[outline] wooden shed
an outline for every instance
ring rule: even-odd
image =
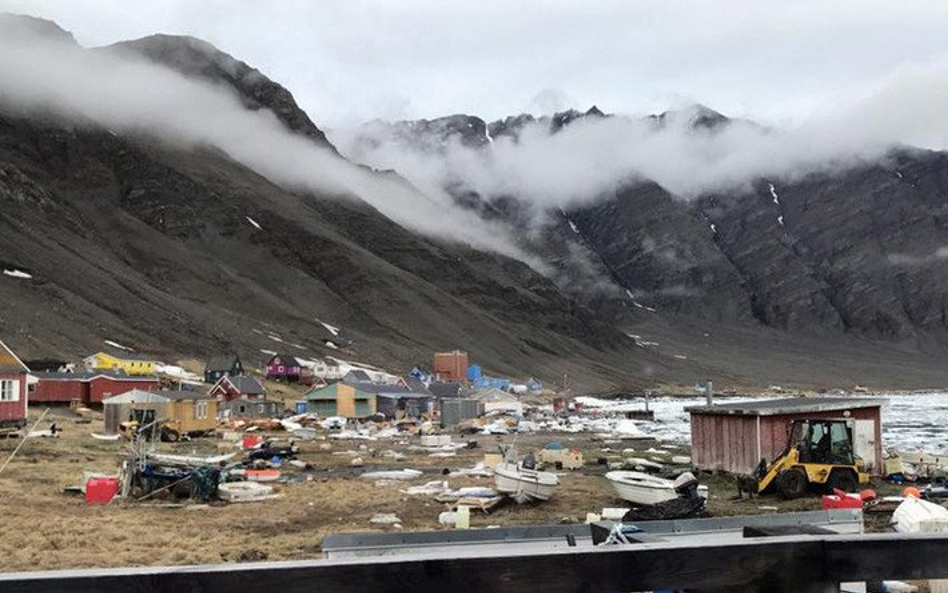
[[[113,434],[117,432],[121,423],[152,411],[154,419],[170,421],[179,434],[200,433],[212,430],[217,427],[218,401],[204,394],[188,391],[164,391],[152,392],[134,390],[103,400],[103,405],[106,433]]]
[[[855,454],[863,459],[869,473],[876,474],[884,469],[882,438],[881,407],[887,400],[878,398],[796,397],[779,399],[751,401],[685,408],[690,414],[692,458],[697,468],[708,470],[721,470],[737,474],[748,474],[753,472],[763,458],[769,463],[785,449],[789,436],[790,423],[795,419],[854,419],[853,434]]]

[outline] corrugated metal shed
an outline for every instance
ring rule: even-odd
[[[484,407],[482,403],[476,400],[465,398],[450,398],[441,401],[441,425],[444,427],[456,425],[462,421],[468,419],[476,418],[484,414]]]

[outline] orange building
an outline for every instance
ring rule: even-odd
[[[469,363],[467,353],[456,350],[452,352],[435,353],[433,359],[433,374],[437,380],[442,381],[460,382],[466,381]]]

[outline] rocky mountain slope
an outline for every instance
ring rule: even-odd
[[[638,352],[630,339],[519,261],[456,244],[432,241],[402,228],[359,199],[288,191],[210,147],[177,147],[142,134],[120,134],[83,122],[24,115],[0,107],[0,266],[9,273],[0,275],[0,335],[25,356],[77,356],[111,341],[170,357],[203,356],[234,349],[259,365],[271,350],[313,356],[328,354],[403,370],[428,361],[432,350],[463,348],[492,372],[557,380],[565,374],[596,389],[636,383],[666,368],[663,356]],[[250,109],[271,109],[288,127],[322,144],[326,138],[283,88],[247,66],[195,39],[161,36],[95,51],[137,52],[185,73],[232,86]]]
[[[741,335],[739,342],[720,344],[717,364],[741,374],[744,356],[767,358],[773,352],[773,369],[781,366],[779,351],[790,342],[813,344],[815,351],[842,358],[877,347],[891,352],[892,370],[909,361],[940,367],[948,337],[948,154],[901,148],[879,162],[791,180],[758,178],[749,189],[682,199],[647,179],[628,180],[593,202],[554,212],[538,233],[523,241],[524,247],[554,262],[561,255],[563,274],[550,276],[566,291],[589,303],[589,282],[577,282],[578,267],[614,288],[609,298],[599,298],[593,308],[611,311],[628,332],[652,336],[647,342],[675,343],[678,350],[705,341],[706,328],[727,328]],[[574,110],[539,118],[524,114],[484,124],[459,115],[435,121],[441,126],[463,121],[464,144],[490,152],[491,142],[478,143],[465,136],[486,125],[491,140],[505,135],[515,140],[526,126],[538,124],[553,133],[585,117],[607,117],[595,107],[586,113]],[[506,218],[514,229],[524,224],[517,195],[483,196],[460,185],[446,188],[462,203],[486,216]],[[730,124],[728,117],[700,106],[681,112],[668,112],[649,118],[658,127],[676,118],[686,118],[691,127],[711,133]],[[654,314],[631,317],[625,312],[617,313],[616,293],[635,309]],[[856,380],[873,374],[869,368],[849,373]],[[440,142],[446,144],[452,136],[441,129]]]

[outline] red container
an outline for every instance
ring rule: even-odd
[[[260,435],[250,434],[252,435],[244,435],[242,443],[243,449],[252,449],[261,442],[262,438]]]
[[[118,478],[92,478],[87,481],[86,486],[86,502],[89,504],[107,504],[117,495],[118,489]]]

